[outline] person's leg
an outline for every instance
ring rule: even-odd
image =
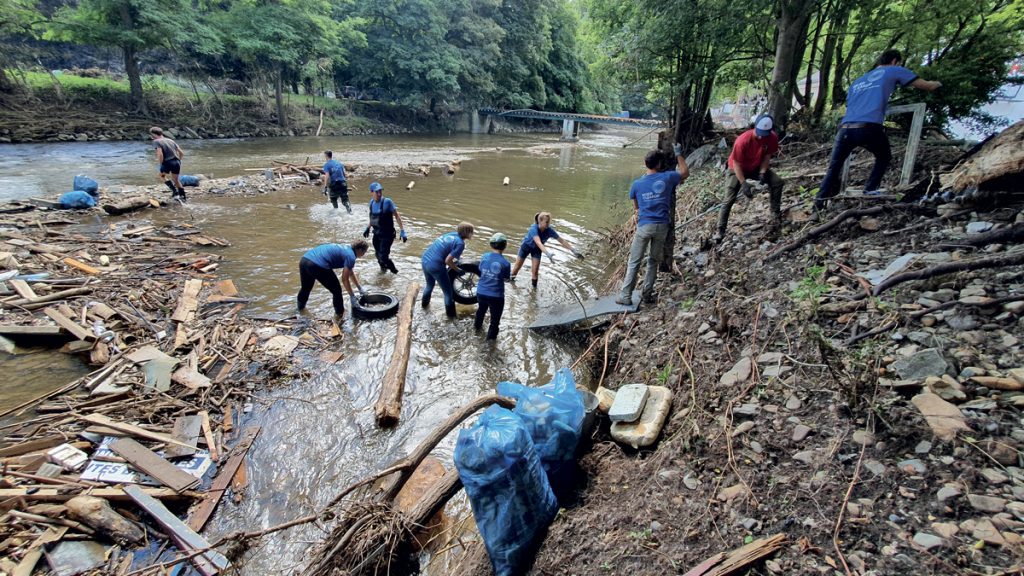
[[[382,273],[387,271],[386,260],[386,256],[384,255],[382,245],[384,238],[383,234],[378,233],[374,233],[372,237],[372,244],[375,254],[375,258],[379,266]]]
[[[435,283],[433,275],[429,272],[427,268],[423,268],[423,271],[425,279],[423,294],[421,300],[421,304],[423,308],[428,307]]]
[[[850,133],[855,129],[847,129],[843,128],[838,131],[834,144],[828,168],[819,188],[814,204],[816,210],[824,208],[826,200],[836,195],[836,188],[840,183],[843,168],[847,159],[854,149],[855,145]]]
[[[347,183],[343,182],[340,185],[340,196],[342,203],[345,207],[348,213],[352,215],[351,203],[350,205]]]
[[[729,218],[732,207],[737,199],[737,195],[741,185],[734,173],[730,173],[725,188],[725,192],[719,214],[717,233],[719,237],[723,237],[727,228]]]
[[[780,177],[772,170],[768,170],[765,175],[766,180],[769,190],[769,194],[771,214],[774,226],[781,224],[781,203],[783,190],[785,185],[784,180]]]
[[[336,316],[344,316],[344,297],[342,287],[337,276],[333,270],[320,267],[315,267],[316,278],[332,295],[332,302]]]
[[[297,310],[300,312],[305,309],[310,294],[315,282],[315,278],[310,268],[316,266],[306,258],[302,258],[299,264],[300,290],[297,296]]]
[[[505,302],[503,297],[501,298],[492,298],[490,305],[490,321],[486,340],[495,340],[499,331],[500,322],[503,312]]]
[[[395,234],[383,235],[380,245],[381,262],[383,267],[397,275],[398,271],[393,261],[390,257],[391,249],[395,240]]]
[[[166,167],[166,163],[162,163],[160,169],[160,174],[159,174],[161,182],[167,186],[172,193],[172,197],[176,196],[177,192],[173,181],[167,177],[170,175],[169,171]]]
[[[484,295],[478,294],[477,297],[478,303],[478,307],[475,314],[474,323],[474,329],[479,330],[482,328],[483,320],[487,311],[491,303],[491,299]],[[493,318],[493,311],[492,316]]]
[[[539,271],[541,264],[541,259],[539,255],[532,255],[531,258],[531,283],[533,288],[536,288],[538,284]]]
[[[626,274],[620,291],[620,295],[616,302],[622,304],[630,305],[632,301],[631,296],[636,284],[638,269],[644,254],[648,241],[644,234],[644,230],[650,227],[650,225],[638,226],[631,244]]]
[[[435,280],[441,289],[444,296],[445,309],[447,317],[456,317],[455,303],[453,295],[454,293],[454,287],[451,278],[449,277],[447,268],[443,268],[440,272],[435,272]]]
[[[513,280],[517,275],[523,265],[525,261],[525,257],[521,256],[517,256],[516,261],[513,266],[510,275]]]
[[[337,182],[331,182],[329,188],[329,199],[334,209],[338,209],[338,201],[340,194],[340,189]]]
[[[891,147],[883,127],[879,125],[871,125],[862,129],[864,133],[860,144],[875,156],[875,162],[864,188],[864,192],[874,192],[878,190],[892,158]]]
[[[663,254],[664,243],[668,233],[668,224],[657,224],[653,228],[650,238],[650,248],[647,260],[647,265],[642,293],[642,299],[646,302],[652,301],[653,297],[653,289],[658,271],[658,267],[661,261]]]

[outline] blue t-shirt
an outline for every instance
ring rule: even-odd
[[[317,265],[329,269],[346,268],[351,270],[355,264],[356,257],[350,245],[330,244],[323,244],[311,249],[304,254],[304,257],[310,260]]]
[[[916,74],[903,66],[880,66],[858,78],[852,83],[848,91],[847,100],[847,111],[842,120],[843,123],[851,123],[862,122],[882,124],[884,120],[889,97],[897,85],[906,86],[918,78]]]
[[[445,234],[434,240],[423,254],[421,260],[422,265],[424,269],[438,270],[444,267],[447,256],[451,255],[454,259],[458,259],[462,254],[465,248],[465,243],[458,233],[453,231]]]
[[[534,240],[534,238],[539,237],[542,244],[546,244],[548,239],[558,239],[559,235],[552,226],[549,225],[545,230],[540,230],[538,224],[532,224],[523,240],[521,246],[531,249],[538,249]]]
[[[379,215],[382,214],[392,214],[397,211],[397,207],[389,197],[383,197],[380,203],[375,200],[371,200],[369,204],[370,213]]]
[[[324,172],[328,174],[330,183],[341,182],[345,182],[346,180],[344,173],[344,167],[338,160],[332,159],[326,162],[323,167]]]
[[[479,265],[480,271],[480,275],[477,285],[477,293],[481,295],[498,298],[504,298],[504,281],[510,278],[511,265],[502,255],[494,252],[489,252],[482,257]]]
[[[645,175],[635,180],[630,189],[630,199],[637,201],[639,214],[638,225],[669,223],[671,203],[676,187],[681,183],[681,177],[677,171],[673,170]]]

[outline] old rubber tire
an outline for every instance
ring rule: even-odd
[[[399,300],[395,297],[389,294],[382,292],[369,292],[364,296],[359,298],[352,312],[355,318],[370,320],[389,318],[397,314],[399,306]]]
[[[455,271],[449,269],[448,273],[453,285],[453,298],[456,303],[469,305],[477,303],[476,287],[480,274],[479,262],[467,262],[459,264],[459,268],[464,272],[458,275]]]

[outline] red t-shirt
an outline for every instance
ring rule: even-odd
[[[731,170],[737,161],[746,176],[749,177],[758,173],[762,162],[765,157],[769,157],[777,153],[779,149],[777,135],[773,130],[768,136],[758,139],[754,129],[750,129],[739,136],[735,142],[727,163]]]

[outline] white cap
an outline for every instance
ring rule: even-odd
[[[757,120],[755,124],[755,130],[757,135],[763,137],[769,135],[773,127],[773,120],[771,116],[767,115],[762,115]]]

